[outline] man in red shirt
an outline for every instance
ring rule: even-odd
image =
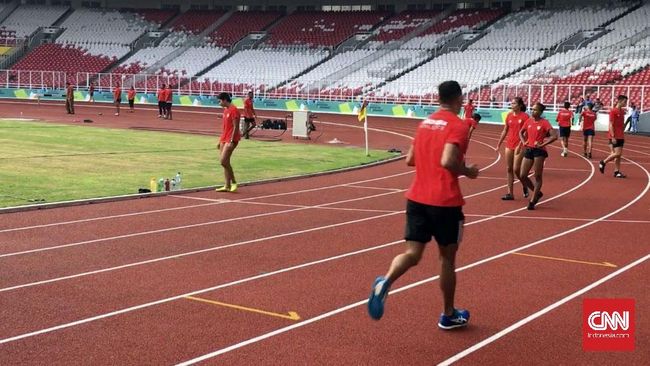
[[[475,109],[475,108],[473,104],[473,100],[471,99],[469,99],[467,104],[464,107],[464,118],[470,118],[473,116]]]
[[[626,176],[620,171],[621,159],[624,143],[624,124],[625,110],[624,108],[627,103],[628,98],[624,95],[619,95],[616,104],[609,114],[609,129],[608,136],[610,140],[610,144],[613,149],[613,151],[606,159],[599,162],[599,169],[601,173],[604,173],[606,164],[614,159],[616,169],[614,173],[614,177],[619,178],[626,178]]]
[[[164,92],[166,88],[165,89],[165,84],[162,84],[161,88],[157,91],[157,95],[159,111],[159,115],[158,118],[162,118],[164,117],[165,105],[165,99]]]
[[[468,139],[471,139],[472,134],[474,130],[478,127],[478,123],[480,122],[481,118],[480,114],[476,113],[475,113],[471,115],[471,118],[465,118],[464,121],[468,125],[469,129],[468,135]]]
[[[421,122],[417,130],[415,138],[406,158],[407,165],[415,167],[415,177],[406,195],[407,201],[406,214],[407,220],[405,232],[406,251],[394,258],[386,275],[377,277],[373,284],[368,304],[369,315],[377,320],[382,317],[384,310],[384,303],[391,285],[410,268],[418,264],[428,242],[435,238],[439,250],[441,265],[440,285],[444,299],[444,310],[440,316],[438,326],[442,329],[451,329],[468,325],[469,311],[454,308],[455,276],[455,259],[457,250],[462,237],[464,218],[462,207],[465,203],[459,186],[458,177],[464,175],[472,179],[478,177],[479,171],[476,165],[466,166],[464,156],[468,146],[468,126],[457,116],[462,106],[462,89],[456,81],[445,81],[438,86],[440,109]]]
[[[565,158],[568,154],[569,139],[571,132],[571,127],[574,115],[572,111],[569,109],[571,106],[569,102],[564,102],[564,109],[560,110],[556,118],[559,128],[559,134],[563,150],[561,154]]]
[[[68,81],[66,84],[66,109],[68,114],[75,114],[74,107],[74,88]]]
[[[224,169],[225,181],[225,185],[214,189],[218,192],[235,192],[237,189],[237,184],[232,166],[230,160],[233,152],[237,146],[241,137],[239,129],[239,124],[241,116],[237,108],[232,103],[231,94],[223,92],[218,95],[220,106],[224,108],[223,117],[222,133],[219,141],[218,148],[220,151],[220,163]]]
[[[581,127],[583,132],[584,140],[583,149],[584,147],[584,157],[591,159],[592,157],[592,145],[593,139],[595,135],[595,122],[597,118],[596,114],[593,110],[593,103],[586,103],[585,108],[580,115]]]
[[[127,93],[127,98],[129,106],[129,112],[132,113],[134,112],[134,104],[136,93],[136,92],[133,86],[131,86]]]
[[[530,190],[534,190],[533,195],[527,207],[528,210],[534,210],[536,205],[543,194],[541,191],[543,180],[543,172],[545,160],[548,156],[545,146],[557,140],[557,133],[552,127],[549,121],[541,117],[546,107],[539,102],[534,105],[531,118],[527,120],[522,128],[519,132],[520,139],[525,149],[523,155],[524,155],[519,176],[521,182]],[[528,176],[531,168],[534,170],[535,181],[534,185]],[[551,137],[546,141],[547,135]]]
[[[252,91],[248,93],[247,97],[244,102],[244,128],[243,135],[245,139],[249,139],[249,134],[250,130],[255,127],[256,121],[256,113],[253,106],[253,93]]]
[[[114,103],[116,107],[116,111],[115,115],[118,116],[120,112],[121,96],[122,91],[119,83],[117,83],[114,89],[113,93]]]

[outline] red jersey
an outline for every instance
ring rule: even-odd
[[[405,195],[407,199],[426,205],[448,207],[457,207],[465,204],[460,188],[457,175],[441,166],[441,157],[445,144],[449,143],[457,145],[460,151],[459,161],[463,161],[468,145],[468,125],[452,112],[445,110],[438,110],[419,124],[413,144],[416,170],[414,180]]]
[[[165,101],[164,96],[164,94],[166,89],[159,89],[157,93],[157,98],[159,102],[161,102]]]
[[[595,122],[597,118],[597,114],[596,113],[592,111],[587,109],[582,112],[581,115],[583,119],[583,131],[586,130],[594,130],[595,128]]]
[[[116,87],[113,92],[114,100],[118,100],[121,99],[121,89],[120,87]]]
[[[612,124],[612,130],[609,131],[608,136],[611,140],[613,138],[618,140],[620,139],[624,139],[624,128],[625,110],[622,108],[612,108],[609,114],[610,124]],[[613,131],[613,136],[611,135]]]
[[[135,99],[136,91],[134,90],[128,90],[127,95],[127,99],[130,100],[131,100]]]
[[[464,121],[468,126],[470,128],[472,128],[476,129],[478,125],[478,122],[472,118],[465,118]]]
[[[249,98],[248,98],[244,100],[244,114],[243,114],[245,118],[254,118],[253,107],[253,101]]]
[[[509,112],[506,118],[506,122],[505,122],[508,127],[508,131],[506,137],[506,147],[511,150],[515,150],[519,146],[521,142],[519,136],[519,132],[522,127],[526,121],[530,118],[526,113],[522,112],[516,114],[513,112]]]
[[[464,108],[464,117],[467,118],[471,118],[472,114],[473,115],[475,109],[473,104],[466,104]]]
[[[542,144],[547,136],[552,127],[549,121],[543,118],[536,120],[531,117],[526,122],[523,127],[526,131],[527,135],[527,139],[525,145],[527,147],[536,148],[540,148],[535,143]],[[541,147],[541,149],[545,149],[545,147]]]
[[[556,120],[557,121],[559,126],[562,127],[571,127],[571,126],[573,119],[573,112],[570,112],[572,111],[565,109],[561,109],[558,113]]]
[[[173,91],[169,88],[167,89],[165,89],[165,95],[164,93],[165,98],[164,101],[168,103],[172,103],[173,99]]]
[[[224,109],[223,116],[223,120],[222,133],[220,137],[220,143],[226,143],[231,141],[236,142],[240,141],[240,137],[239,124],[241,118],[240,113],[236,107],[231,104],[230,106]]]

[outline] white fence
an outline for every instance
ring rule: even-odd
[[[163,85],[171,85],[176,94],[212,96],[225,91],[241,97],[251,90],[260,98],[303,99],[318,101],[357,101],[364,99],[374,102],[425,105],[438,104],[437,95],[418,93],[431,85],[425,83],[397,85],[393,90],[400,90],[397,94],[383,94],[380,88],[367,87],[354,89],[330,87],[327,81],[314,82],[304,85],[294,81],[262,80],[252,77],[250,83],[236,84],[193,77],[135,74],[87,73],[70,74],[64,72],[0,70],[0,88],[50,89],[64,88],[68,82],[85,91],[94,83],[96,91],[112,90],[119,83],[124,89],[134,86],[138,93],[154,93]],[[538,101],[557,109],[567,100],[574,106],[580,97],[599,98],[606,109],[613,105],[617,95],[628,95],[630,103],[640,107],[642,111],[650,110],[650,85],[565,85],[561,84],[511,85],[496,84],[464,86],[467,98],[472,99],[478,107],[501,107],[508,106],[513,97],[520,96],[529,106]]]

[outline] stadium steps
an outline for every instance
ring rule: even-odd
[[[331,52],[327,57],[320,61],[303,70],[303,71],[289,79],[284,81],[277,85],[269,89],[269,91],[273,91],[277,89],[287,85],[302,76],[308,73],[320,65],[328,61],[333,58],[336,54],[335,52]]]
[[[0,25],[7,18],[8,18],[15,9],[20,5],[20,1],[13,1],[10,3],[4,5],[6,5],[4,9],[0,13]]]
[[[60,27],[65,21],[75,10],[76,9],[70,8],[69,9],[51,25],[54,27]]]
[[[643,6],[643,1],[638,1],[636,4],[630,7],[624,12],[602,24],[601,27],[606,28],[607,26],[623,17],[636,10]]]

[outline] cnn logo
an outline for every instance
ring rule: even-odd
[[[633,351],[635,347],[635,303],[634,299],[583,299],[583,349],[586,351]]]
[[[620,312],[616,311],[610,313],[603,311],[595,311],[590,314],[588,318],[588,324],[590,328],[597,331],[601,331],[609,329],[615,331],[621,329],[627,331],[629,328],[630,322],[629,324],[630,315],[629,311],[623,311],[622,314]]]

